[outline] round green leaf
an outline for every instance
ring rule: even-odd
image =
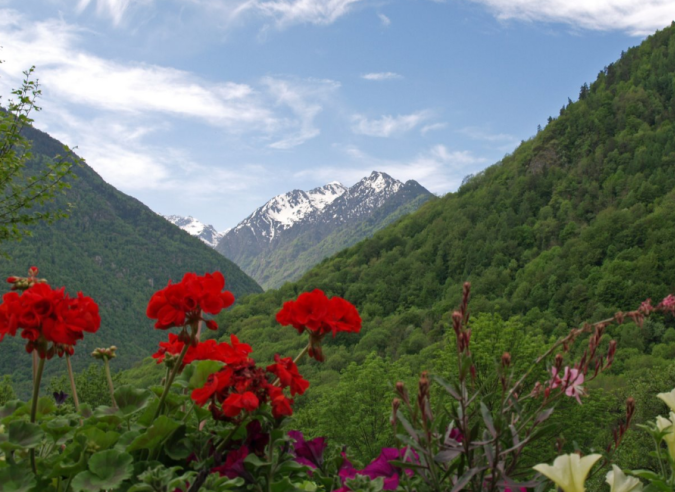
[[[121,453],[114,449],[98,452],[91,456],[88,463],[89,470],[80,473],[72,480],[72,486],[74,491],[86,491],[97,492],[103,489],[113,489],[121,485],[123,481],[131,477],[133,473],[133,457],[127,453]]]

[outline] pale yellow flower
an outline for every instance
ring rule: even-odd
[[[582,458],[577,454],[568,454],[559,456],[554,460],[553,465],[539,464],[533,467],[535,470],[544,475],[552,481],[565,492],[585,492],[584,484],[587,476],[590,470],[597,461],[601,458],[601,454],[592,454]]]
[[[659,415],[656,419],[656,426],[661,432],[665,430],[670,431],[662,438],[667,444],[670,456],[675,460],[675,413],[670,411],[670,419],[667,419]]]
[[[610,492],[642,492],[643,488],[643,484],[635,477],[626,476],[618,466],[612,464],[612,471],[609,471],[606,476],[606,481],[610,486]]]
[[[674,388],[671,392],[667,393],[661,393],[657,394],[657,397],[664,401],[671,410],[671,411],[675,411],[675,390]]]

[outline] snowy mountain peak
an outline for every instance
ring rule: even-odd
[[[191,216],[168,215],[163,217],[170,222],[193,236],[197,237],[210,246],[215,248],[218,242],[227,231],[220,233],[212,226],[205,224]]]
[[[340,183],[335,181],[325,185],[311,190],[307,193],[312,203],[318,210],[322,210],[340,196],[348,189]]]
[[[274,197],[257,209],[231,231],[229,235],[244,234],[251,235],[263,244],[268,244],[298,224],[340,222],[368,214],[380,206],[404,185],[383,172],[375,171],[348,189],[337,180],[308,191],[294,190]]]

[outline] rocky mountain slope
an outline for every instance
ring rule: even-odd
[[[348,189],[337,181],[309,191],[295,190],[275,197],[253,212],[250,216],[224,235],[216,247],[217,251],[233,261],[266,288],[277,287],[286,281],[295,279],[324,258],[369,236],[405,213],[412,211],[433,195],[413,180],[403,183],[384,173],[375,171]]]
[[[197,237],[210,246],[214,248],[223,236],[225,232],[218,232],[212,225],[208,225],[191,216],[186,217],[177,215],[165,215],[164,218],[173,224],[177,226],[191,235]]]

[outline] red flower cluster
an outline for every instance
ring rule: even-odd
[[[203,406],[210,401],[210,409],[215,419],[233,419],[239,416],[243,410],[250,412],[255,410],[262,404],[267,403],[271,405],[274,417],[278,418],[291,415],[293,401],[284,394],[283,388],[290,387],[292,395],[303,393],[310,384],[300,376],[296,366],[291,359],[281,359],[277,356],[276,363],[267,368],[268,372],[279,377],[280,386],[270,383],[266,371],[257,367],[252,359],[248,359],[235,363],[229,363],[220,371],[210,376],[203,388],[195,389],[190,396],[198,405]]]
[[[26,351],[31,352],[36,348],[41,358],[51,358],[55,353],[62,357],[64,352],[72,355],[74,351],[73,346],[84,337],[84,332],[94,333],[100,328],[100,319],[98,305],[89,297],[83,296],[81,292],[74,299],[67,295],[64,288],[54,289],[46,283],[36,283],[19,295],[16,291],[4,294],[0,306],[0,342],[6,335],[15,336],[18,330],[22,330],[21,337],[28,340]]]
[[[199,277],[194,273],[186,273],[180,283],[175,284],[169,283],[167,287],[155,293],[150,300],[147,309],[147,316],[152,319],[156,319],[155,328],[166,329],[173,327],[183,327],[189,324],[193,324],[202,319],[202,311],[213,315],[217,314],[223,309],[228,307],[234,303],[234,296],[230,291],[223,291],[225,284],[225,279],[219,271]],[[207,327],[213,330],[217,329],[217,324],[212,320],[205,320]]]
[[[189,346],[182,363],[182,368],[194,361],[205,360],[210,360],[219,361],[228,364],[237,364],[245,362],[252,350],[248,344],[240,343],[238,338],[234,335],[231,335],[231,344],[224,342],[218,343],[214,340],[208,340],[199,343],[195,346]],[[168,342],[159,342],[160,349],[151,357],[157,359],[157,365],[163,362],[167,354],[176,356],[181,353],[185,345],[176,334],[170,333]]]
[[[334,337],[338,332],[349,332],[358,333],[361,328],[362,321],[356,308],[343,298],[337,297],[328,298],[322,290],[316,289],[309,293],[303,293],[294,301],[286,302],[276,316],[276,320],[284,326],[291,325],[302,334],[306,328],[310,333],[310,341],[309,356],[322,362],[323,358],[320,342],[327,333],[332,333]]]

